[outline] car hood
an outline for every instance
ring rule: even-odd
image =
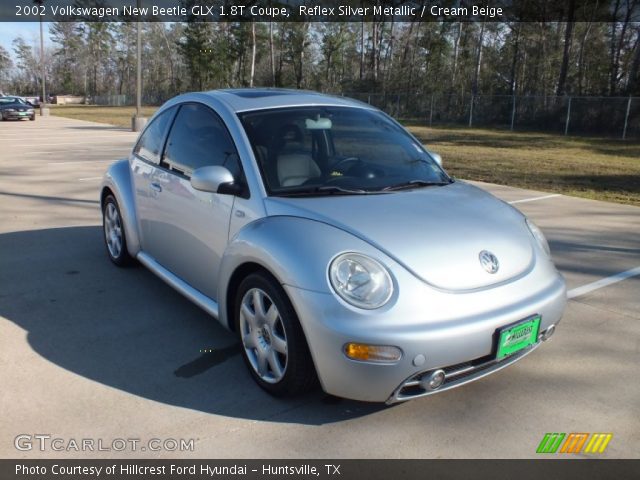
[[[429,187],[386,194],[358,195],[337,195],[318,197],[267,197],[266,205],[268,215],[284,215],[308,218],[323,222],[349,232],[378,248],[426,283],[443,290],[454,291],[480,289],[508,281],[526,274],[533,267],[534,259],[533,238],[526,225],[523,215],[513,208],[484,191],[464,182],[458,181],[450,185]],[[483,250],[493,253],[499,262],[499,270],[492,274],[485,270],[478,257]]]

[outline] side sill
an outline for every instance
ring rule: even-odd
[[[140,250],[136,257],[141,263],[166,283],[218,320],[219,308],[218,303],[214,301],[194,288],[166,269],[159,264],[151,257]]]

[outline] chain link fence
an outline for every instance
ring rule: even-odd
[[[605,136],[626,139],[640,140],[640,97],[530,96],[497,95],[395,94],[379,94],[350,92],[343,95],[372,105],[399,119],[418,121],[430,126],[445,125],[463,125],[471,127],[507,128],[513,130],[531,130],[570,135]]]
[[[461,125],[472,127],[538,131],[568,135],[600,136],[640,141],[640,97],[535,96],[448,94],[389,94],[350,92],[337,95],[353,98],[372,105],[402,120],[419,122],[429,126]],[[135,95],[101,95],[88,98],[88,103],[98,105],[121,106],[135,106]],[[144,93],[142,100],[143,105],[160,105],[166,101],[167,97],[151,93]]]
[[[96,95],[87,97],[87,103],[89,104],[103,106],[135,106],[136,102],[136,98],[135,95],[123,94],[106,94],[104,95]],[[150,106],[160,106],[172,96],[150,93],[144,93],[141,100],[143,105]]]

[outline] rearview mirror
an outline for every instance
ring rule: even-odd
[[[440,154],[431,151],[427,151],[430,155],[439,166],[442,166],[442,158]]]
[[[190,182],[193,188],[200,191],[213,193],[232,194],[236,194],[235,178],[227,168],[220,166],[204,166],[196,169],[191,176]]]
[[[332,127],[332,123],[331,119],[318,117],[316,120],[308,118],[305,121],[305,126],[307,130],[330,130]]]

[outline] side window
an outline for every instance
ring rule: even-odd
[[[166,132],[168,128],[175,109],[171,108],[161,114],[153,120],[137,143],[134,149],[135,154],[148,161],[158,164],[160,161],[160,157]]]
[[[240,178],[241,172],[238,155],[233,142],[221,119],[208,107],[198,104],[184,104],[180,108],[169,134],[167,145],[161,163],[166,168],[190,176],[195,169],[205,166],[226,166],[236,178]]]

